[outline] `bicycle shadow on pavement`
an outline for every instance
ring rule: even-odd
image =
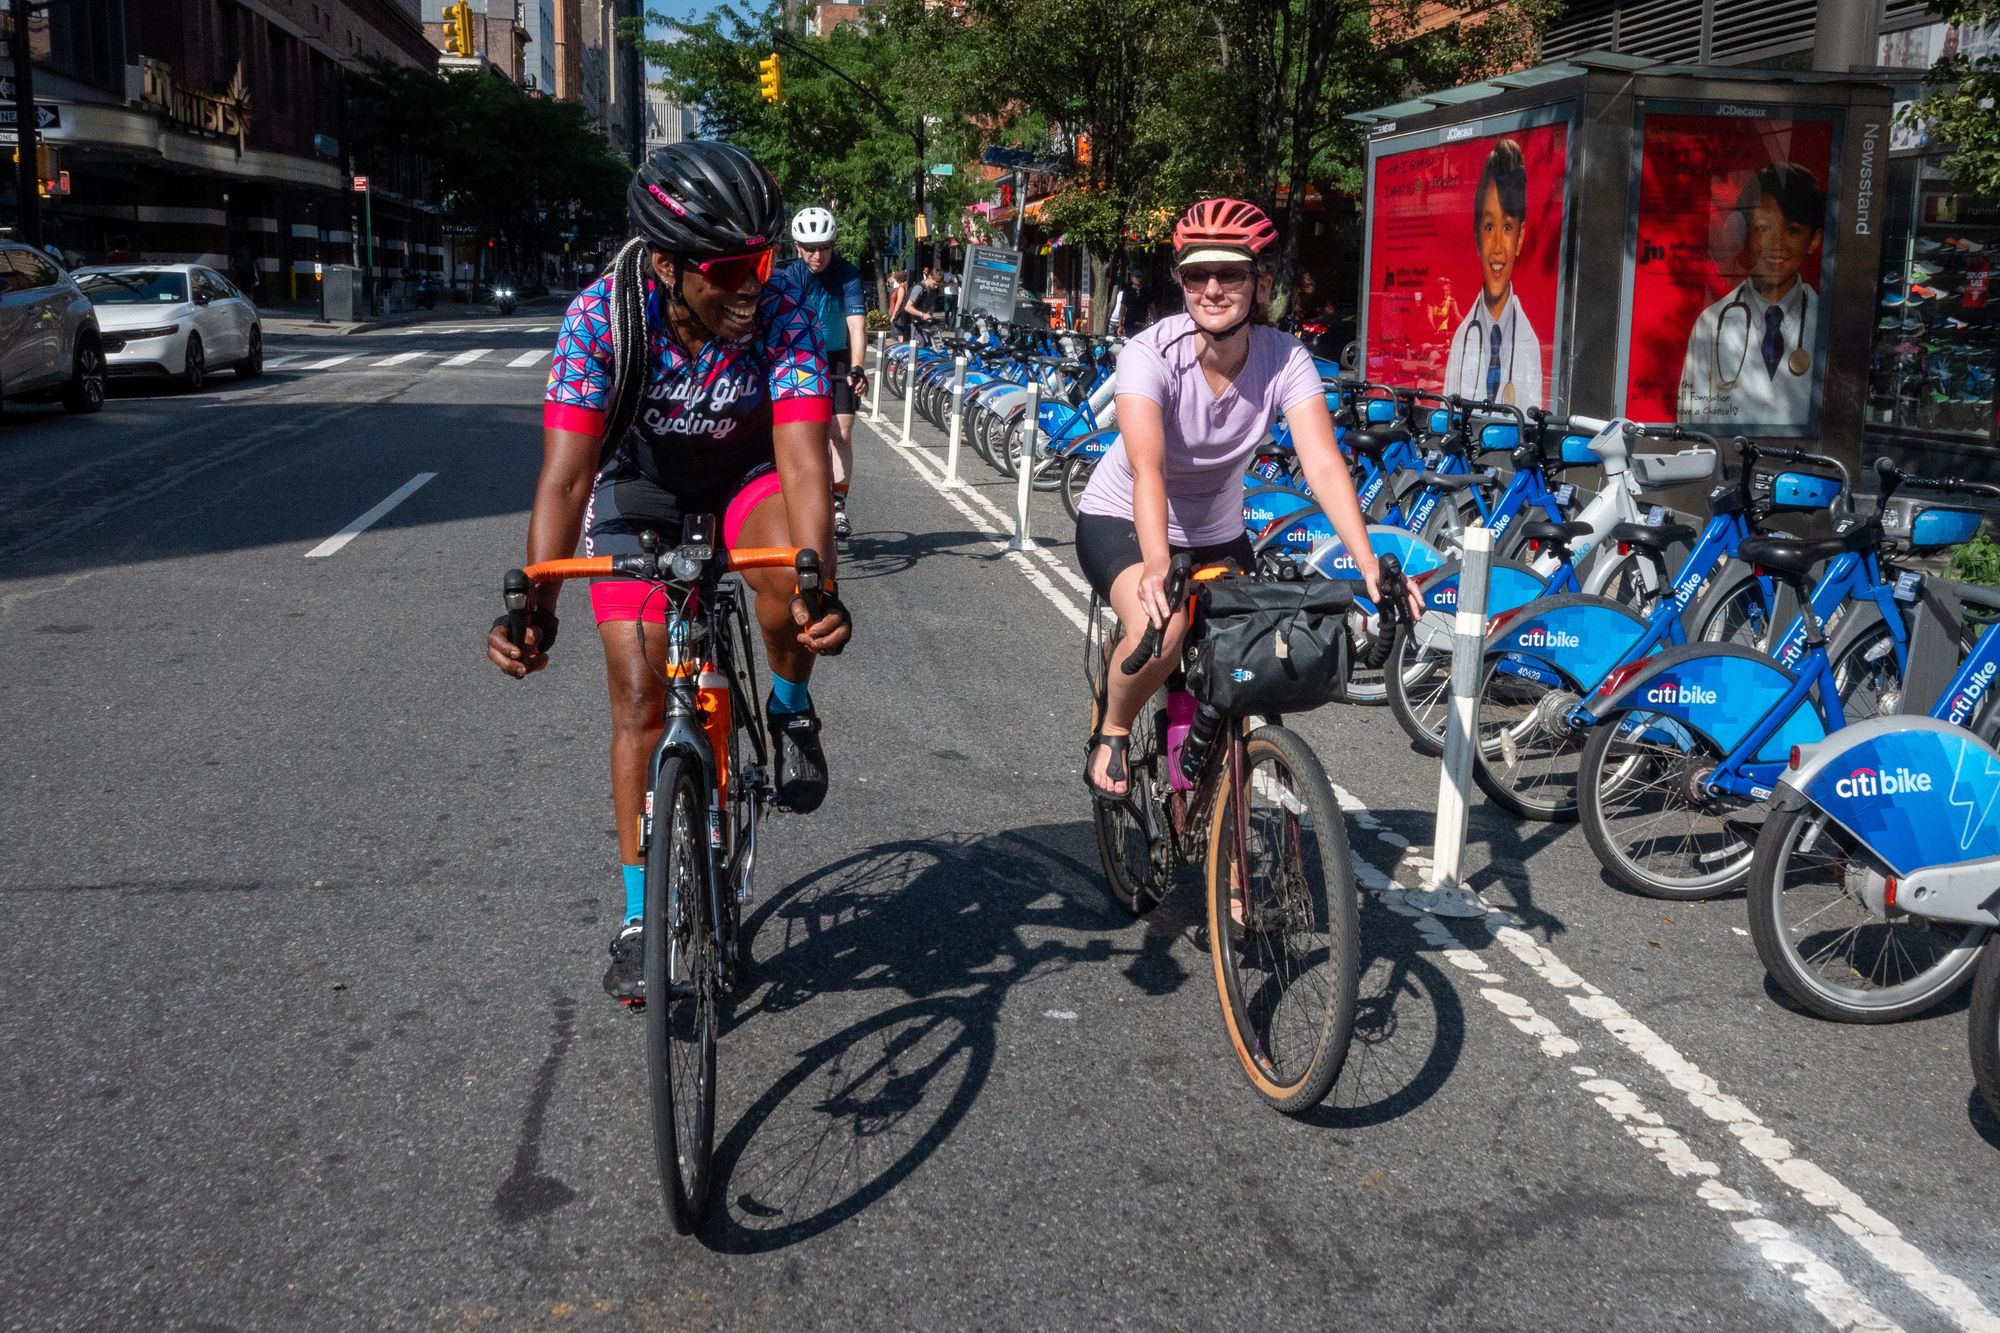
[[[719,1107],[715,1203],[700,1239],[711,1248],[732,1253],[765,1252],[797,1244],[857,1216],[903,1182],[951,1136],[977,1099],[992,1068],[1003,1004],[1016,986],[1135,951],[1111,938],[1130,923],[1098,886],[1088,826],[1055,824],[989,836],[897,840],[860,851],[796,881],[767,900],[744,924],[753,956],[750,995],[726,1017],[724,1035],[760,1014],[781,1012],[840,993],[880,993],[904,1001],[850,1024],[804,1051],[732,1124]]]
[[[795,882],[762,904],[745,924],[753,955],[752,990],[727,1018],[725,1033],[762,1013],[777,1013],[842,993],[878,993],[893,1002],[803,1050],[738,1116],[719,1105],[715,1205],[699,1238],[710,1248],[729,1253],[767,1252],[803,1242],[861,1214],[901,1185],[947,1142],[977,1102],[994,1066],[1006,1002],[1024,984],[1042,985],[1080,965],[1113,965],[1145,997],[1166,997],[1194,982],[1180,1011],[1143,1012],[1139,1021],[1183,1022],[1189,1006],[1216,1004],[1208,959],[1194,947],[1201,895],[1187,883],[1139,922],[1114,903],[1102,884],[1089,824],[1047,824],[985,837],[898,840],[860,851]],[[1458,1063],[1464,1040],[1464,1006],[1421,936],[1373,897],[1362,896],[1361,995],[1354,1042],[1345,1072],[1328,1102],[1306,1123],[1351,1130],[1393,1120],[1430,1101]],[[1265,1115],[1230,1059],[1217,1055],[1204,1076],[1239,1083],[1246,1114]]]

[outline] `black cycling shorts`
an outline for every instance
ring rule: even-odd
[[[858,399],[848,380],[852,364],[847,350],[827,352],[828,369],[832,387],[832,411],[834,415],[855,415],[858,410]]]
[[[1105,515],[1083,514],[1077,520],[1076,547],[1078,562],[1087,581],[1105,603],[1110,605],[1110,590],[1117,577],[1127,569],[1144,562],[1133,520]],[[1239,534],[1228,542],[1190,547],[1170,546],[1171,553],[1190,553],[1196,567],[1233,560],[1246,572],[1254,568],[1255,554],[1247,534]]]

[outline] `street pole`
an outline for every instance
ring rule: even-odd
[[[914,133],[916,155],[915,210],[918,226],[922,226],[925,209],[926,144],[923,117],[919,112]],[[920,272],[924,267],[924,242],[918,239],[916,246],[917,267]]]
[[[370,319],[377,315],[375,281],[375,255],[372,232],[372,178],[364,193],[364,221],[365,249],[364,290],[366,292]]]
[[[39,137],[35,114],[32,55],[28,32],[30,13],[34,6],[30,0],[11,0],[13,30],[11,42],[14,70],[17,153],[16,182],[18,203],[16,232],[18,239],[39,251],[42,240],[39,197],[38,153]]]

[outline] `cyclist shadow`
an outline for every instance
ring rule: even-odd
[[[970,532],[915,534],[898,530],[876,529],[865,530],[857,526],[855,533],[840,546],[840,578],[844,582],[894,575],[909,570],[922,557],[951,551],[978,541],[977,535]]]
[[[800,1053],[740,1115],[717,1126],[715,1206],[699,1236],[708,1247],[728,1253],[769,1252],[812,1238],[863,1213],[908,1179],[950,1138],[978,1100],[995,1063],[1002,1006],[1017,985],[1047,982],[1076,965],[1120,964],[1124,978],[1145,995],[1164,996],[1195,980],[1203,1002],[1214,1004],[1208,964],[1178,946],[1199,940],[1201,894],[1185,882],[1139,924],[1108,898],[1088,823],[1032,827],[987,837],[900,840],[865,849],[795,882],[762,904],[744,924],[754,953],[751,994],[726,1017],[728,1027],[844,993],[893,995],[897,1002],[843,1028]],[[1375,898],[1362,897],[1361,992],[1353,1048],[1331,1099],[1305,1122],[1348,1130],[1395,1120],[1431,1100],[1457,1065],[1464,1043],[1464,1011],[1455,989],[1419,934]],[[1218,1062],[1215,1077],[1236,1078],[1234,1068]]]
[[[983,837],[912,839],[879,844],[815,871],[766,900],[744,923],[753,954],[750,996],[725,1018],[725,1028],[839,994],[884,993],[902,998],[810,1046],[727,1127],[715,1149],[715,1204],[699,1237],[712,1249],[738,1254],[777,1250],[816,1236],[869,1208],[910,1176],[952,1135],[978,1098],[993,1068],[1002,1003],[1016,985],[1047,980],[1082,962],[1101,964],[1132,948],[1113,941],[1130,921],[1099,885],[1088,826],[1058,824]]]

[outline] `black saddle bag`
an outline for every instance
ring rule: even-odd
[[[1196,698],[1226,716],[1286,714],[1301,712],[1344,698],[1348,671],[1348,639],[1345,622],[1354,597],[1347,581],[1320,579],[1284,581],[1237,578],[1203,582],[1197,593],[1197,637],[1187,684]]]

